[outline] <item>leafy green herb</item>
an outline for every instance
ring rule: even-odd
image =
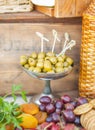
[[[21,85],[13,85],[12,88],[12,92],[8,94],[6,94],[6,95],[2,97],[0,95],[0,130],[6,130],[6,125],[13,124],[15,128],[16,127],[20,129],[22,128],[18,125],[22,122],[22,119],[17,116],[20,114],[21,114],[21,112],[19,108],[19,106],[16,102],[17,97],[16,94],[20,94],[21,95],[23,100],[26,102],[27,102],[26,93],[27,92],[21,91],[22,87]],[[5,101],[5,98],[8,96],[11,95],[13,97],[13,101],[11,102]]]

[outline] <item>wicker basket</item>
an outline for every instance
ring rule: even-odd
[[[88,99],[95,98],[95,0],[93,0],[90,5],[86,11],[87,12],[84,12],[83,16],[82,33],[82,42],[81,46],[80,61],[80,67],[79,84],[79,90],[80,96],[87,97]]]
[[[33,4],[29,1],[31,0],[0,0],[0,13],[4,13],[13,12],[28,12],[33,10]]]

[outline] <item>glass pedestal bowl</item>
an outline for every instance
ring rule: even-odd
[[[31,101],[29,102],[33,102],[37,104],[41,104],[40,103],[39,101],[40,97],[44,96],[48,96],[52,98],[56,98],[60,97],[56,94],[53,94],[51,89],[51,85],[50,84],[51,80],[56,80],[64,77],[68,75],[72,70],[73,66],[69,66],[71,67],[68,67],[68,69],[61,73],[35,73],[31,71],[26,69],[23,67],[23,69],[26,73],[32,77],[39,79],[44,81],[45,83],[44,89],[42,93],[32,96]]]

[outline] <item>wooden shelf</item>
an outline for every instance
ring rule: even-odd
[[[29,12],[25,13],[27,12],[23,13],[12,13],[0,14],[0,23],[68,23],[68,20],[70,22],[69,23],[74,23],[78,24],[79,23],[80,25],[81,19],[81,18],[57,18],[48,16],[44,14],[40,13],[36,11],[31,11],[33,12]],[[71,19],[69,20],[67,19]]]

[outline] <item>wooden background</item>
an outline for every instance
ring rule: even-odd
[[[67,32],[70,34],[71,38],[72,39],[76,40],[76,45],[72,50],[67,52],[67,54],[73,58],[75,63],[73,71],[69,75],[64,78],[57,80],[55,80],[51,81],[52,91],[59,94],[68,93],[74,96],[78,96],[78,86],[79,66],[79,60],[80,54],[79,56],[80,51],[81,37],[81,22],[80,18],[78,19],[73,19],[66,21],[58,23],[1,23],[0,26],[0,95],[2,95],[10,91],[11,91],[11,86],[14,84],[19,84],[23,85],[23,88],[28,94],[41,93],[44,87],[44,81],[32,78],[23,71],[19,63],[19,59],[21,55],[25,54],[29,54],[33,51],[40,51],[40,38],[34,33],[37,31],[43,33],[50,41],[49,43],[45,43],[44,46],[44,51],[50,51],[52,46],[53,39],[52,34],[52,29],[55,29],[58,33],[58,34],[61,40],[62,38],[62,43],[60,44],[56,44],[55,50],[57,54],[58,53],[60,52],[63,44],[64,38],[64,33]]]
[[[82,16],[82,14],[86,9],[92,0],[55,0],[54,15],[54,16],[59,18],[60,17],[77,17]]]
[[[54,8],[55,16],[56,17],[60,17],[58,18],[50,17],[44,14],[39,13],[35,11],[28,13],[0,14],[0,95],[3,95],[8,92],[11,91],[11,86],[14,84],[19,84],[23,85],[23,88],[29,95],[42,92],[44,88],[44,81],[36,79],[32,77],[31,77],[23,71],[19,63],[20,59],[20,56],[24,54],[31,54],[32,51],[40,51],[40,39],[36,34],[37,31],[42,33],[51,41],[48,43],[44,43],[44,51],[50,51],[52,47],[53,40],[52,33],[52,29],[55,29],[58,33],[59,38],[63,41],[59,44],[60,43],[56,44],[55,50],[56,54],[60,52],[64,42],[64,33],[67,32],[71,35],[71,39],[76,40],[76,45],[72,50],[67,52],[67,55],[71,56],[74,60],[74,68],[72,72],[67,76],[64,78],[57,80],[55,80],[51,81],[51,86],[53,93],[61,94],[66,93],[68,93],[74,97],[78,96],[78,85],[80,58],[81,35],[81,33],[82,19],[78,16],[82,16],[83,11],[87,8],[91,0],[56,0],[55,9]],[[64,18],[64,17],[68,17],[69,18]]]

